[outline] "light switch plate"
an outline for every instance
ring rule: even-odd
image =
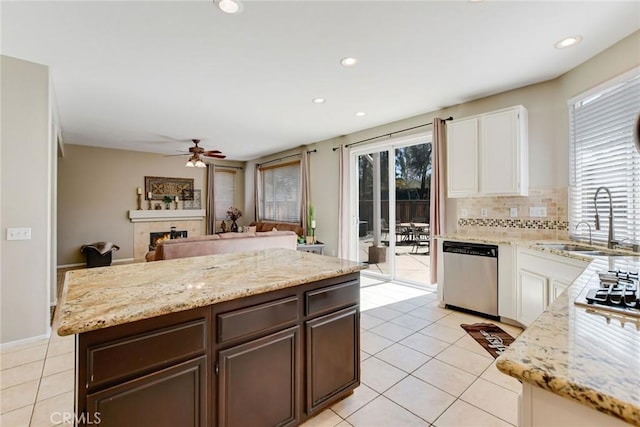
[[[486,217],[488,216],[488,212],[487,208],[481,208],[480,213],[481,217]]]
[[[7,240],[31,240],[31,227],[7,227]]]
[[[514,207],[515,208],[510,208],[510,217],[517,217],[518,213],[518,209]]]
[[[547,216],[547,212],[546,207],[530,207],[530,217],[545,217]]]

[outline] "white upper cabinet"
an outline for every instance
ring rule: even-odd
[[[447,126],[448,197],[467,197],[509,195],[528,195],[528,164],[527,111],[522,105],[506,109],[450,122]]]

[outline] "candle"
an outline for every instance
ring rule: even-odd
[[[315,229],[316,227],[316,222],[317,221],[313,220],[311,222],[311,228]]]
[[[137,194],[140,195],[142,194],[142,190],[139,186],[137,189]]]
[[[178,202],[179,201],[179,197],[177,196],[175,196],[175,202]]]
[[[151,200],[152,198],[152,192],[148,192],[147,194],[148,198],[148,200]]]

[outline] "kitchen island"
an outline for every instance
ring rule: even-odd
[[[76,334],[76,416],[79,425],[134,426],[296,425],[352,392],[360,380],[359,345],[359,271],[367,267],[358,263],[292,250],[276,249],[72,271],[67,273],[57,321],[59,335]]]
[[[626,318],[613,315],[607,318],[601,311],[593,311],[575,304],[575,300],[581,300],[587,288],[599,287],[598,271],[612,270],[635,271],[640,270],[640,257],[596,257],[586,269],[517,339],[497,360],[497,369],[523,382],[523,391],[520,404],[520,427],[541,426],[595,425],[602,426],[640,425],[640,323],[640,319]]]

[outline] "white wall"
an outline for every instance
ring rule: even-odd
[[[391,123],[359,132],[309,145],[309,149],[317,148],[318,152],[311,155],[311,185],[312,199],[315,207],[318,226],[316,236],[325,243],[326,254],[336,254],[338,245],[338,153],[331,150],[341,142],[349,143],[431,122],[434,117],[444,118],[451,116],[457,119],[520,104],[525,106],[529,113],[529,164],[531,188],[563,188],[568,186],[568,121],[567,102],[569,98],[640,64],[640,32],[636,32],[588,61],[556,79],[524,87]],[[448,199],[446,206],[446,232],[456,230],[456,199]],[[252,185],[247,189],[245,210],[253,207]],[[288,153],[278,153],[268,157],[257,159],[258,162],[278,157]],[[247,167],[247,183],[252,182],[253,169]],[[414,132],[425,132],[424,127]],[[405,137],[411,133],[401,133]]]
[[[0,344],[46,335],[49,331],[49,298],[51,263],[51,196],[52,157],[55,147],[50,146],[49,67],[8,57],[0,56],[1,84],[1,156],[1,235],[0,284]],[[31,227],[32,240],[18,241],[6,241],[6,227]]]

